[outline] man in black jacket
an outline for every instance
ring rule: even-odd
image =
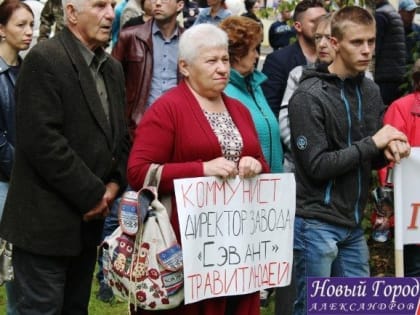
[[[410,149],[405,134],[388,125],[381,128],[381,116],[384,107],[377,87],[373,81],[365,77],[364,72],[370,63],[375,45],[375,20],[369,12],[362,8],[349,6],[340,10],[334,15],[331,25],[331,43],[337,55],[330,65],[304,72],[300,85],[290,100],[289,113],[291,132],[291,144],[296,167],[297,196],[294,241],[294,261],[298,296],[295,306],[294,315],[306,315],[306,277],[369,277],[369,254],[361,222],[367,199],[372,169],[377,169],[391,161],[398,161],[409,154]]]
[[[17,302],[17,313],[39,315],[52,314],[87,315],[93,272],[104,219],[112,202],[125,187],[125,174],[128,143],[128,136],[124,115],[125,100],[123,71],[120,64],[104,52],[103,46],[108,42],[114,15],[114,0],[65,0],[64,5],[66,27],[54,38],[38,44],[26,57],[16,85],[16,121],[17,127],[15,160],[10,187],[0,228],[0,236],[14,245],[13,256]]]
[[[276,117],[278,117],[283,96],[287,83],[289,73],[293,68],[297,66],[315,62],[316,58],[315,43],[313,37],[316,20],[321,16],[326,14],[322,1],[318,0],[304,0],[299,2],[295,9],[293,18],[294,22],[294,27],[297,34],[297,41],[293,44],[269,54],[266,58],[262,71],[269,79],[262,85],[263,91],[272,110]]]
[[[402,96],[402,92],[399,90],[399,86],[404,82],[404,77],[407,71],[406,64],[406,49],[404,28],[402,20],[400,16],[393,6],[386,0],[376,0],[375,21],[376,19],[376,37],[375,60],[375,65],[374,78],[379,87],[383,101],[386,106],[390,105],[393,101]]]

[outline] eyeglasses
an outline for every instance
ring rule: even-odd
[[[330,41],[331,35],[329,34],[315,34],[314,37],[314,41],[317,42],[322,42],[320,41],[324,38],[328,41]]]

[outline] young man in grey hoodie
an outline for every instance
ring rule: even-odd
[[[300,85],[290,101],[289,113],[291,132],[291,144],[296,166],[297,195],[294,248],[294,262],[296,270],[298,298],[295,302],[294,314],[306,314],[306,277],[369,277],[369,254],[361,223],[364,208],[367,200],[371,171],[385,165],[390,161],[398,162],[402,158],[408,156],[410,148],[405,135],[389,125],[382,127],[382,115],[384,107],[379,90],[375,83],[365,77],[364,72],[370,63],[375,47],[375,20],[369,12],[359,7],[345,7],[337,12],[331,23],[331,43],[336,53],[334,61],[328,66],[304,72]]]

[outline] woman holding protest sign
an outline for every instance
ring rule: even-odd
[[[270,170],[265,161],[250,113],[240,102],[226,96],[223,91],[228,83],[230,70],[227,35],[219,28],[210,24],[202,24],[193,27],[184,32],[179,41],[179,69],[185,79],[176,87],[157,100],[146,113],[138,127],[128,163],[128,181],[135,191],[141,188],[153,165],[161,165],[159,193],[171,195],[174,201],[174,179],[208,176],[216,176],[226,179],[238,176],[248,178]],[[225,314],[240,315],[259,315],[259,292],[245,295],[213,298],[186,305],[164,312],[164,314],[201,315]],[[175,202],[172,202],[171,222],[180,242],[179,222]],[[150,314],[142,310],[140,314]]]

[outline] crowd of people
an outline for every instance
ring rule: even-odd
[[[173,179],[208,176],[250,178],[262,173],[294,172],[297,186],[292,279],[290,286],[235,296],[219,297],[177,307],[161,314],[208,315],[258,315],[262,300],[275,292],[275,315],[306,314],[306,277],[370,277],[369,252],[362,223],[374,170],[388,169],[410,154],[410,147],[420,145],[420,128],[416,128],[420,111],[420,61],[413,58],[420,44],[420,32],[413,19],[417,4],[412,0],[400,0],[398,10],[384,0],[377,0],[375,13],[358,6],[337,7],[332,1],[302,0],[294,6],[280,4],[280,18],[267,31],[273,50],[266,58],[261,72],[256,68],[265,31],[257,14],[259,1],[244,0],[244,15],[232,14],[224,0],[207,0],[207,8],[199,8],[200,2],[177,0],[103,0],[47,0],[42,9],[29,1],[2,0],[0,8],[0,241],[13,244],[13,280],[6,282],[7,315],[87,314],[95,265],[99,266],[96,276],[100,286],[97,298],[105,302],[113,301],[113,293],[102,271],[100,242],[118,227],[118,209],[121,196],[126,190],[141,190],[152,169],[159,168],[159,193],[171,209],[170,220],[179,242],[180,234]],[[420,246],[410,245],[405,248],[405,275],[420,277]],[[405,97],[401,86],[408,78],[413,89]],[[34,45],[34,26],[39,25],[39,35]],[[152,314],[148,311],[132,309],[133,314]]]

